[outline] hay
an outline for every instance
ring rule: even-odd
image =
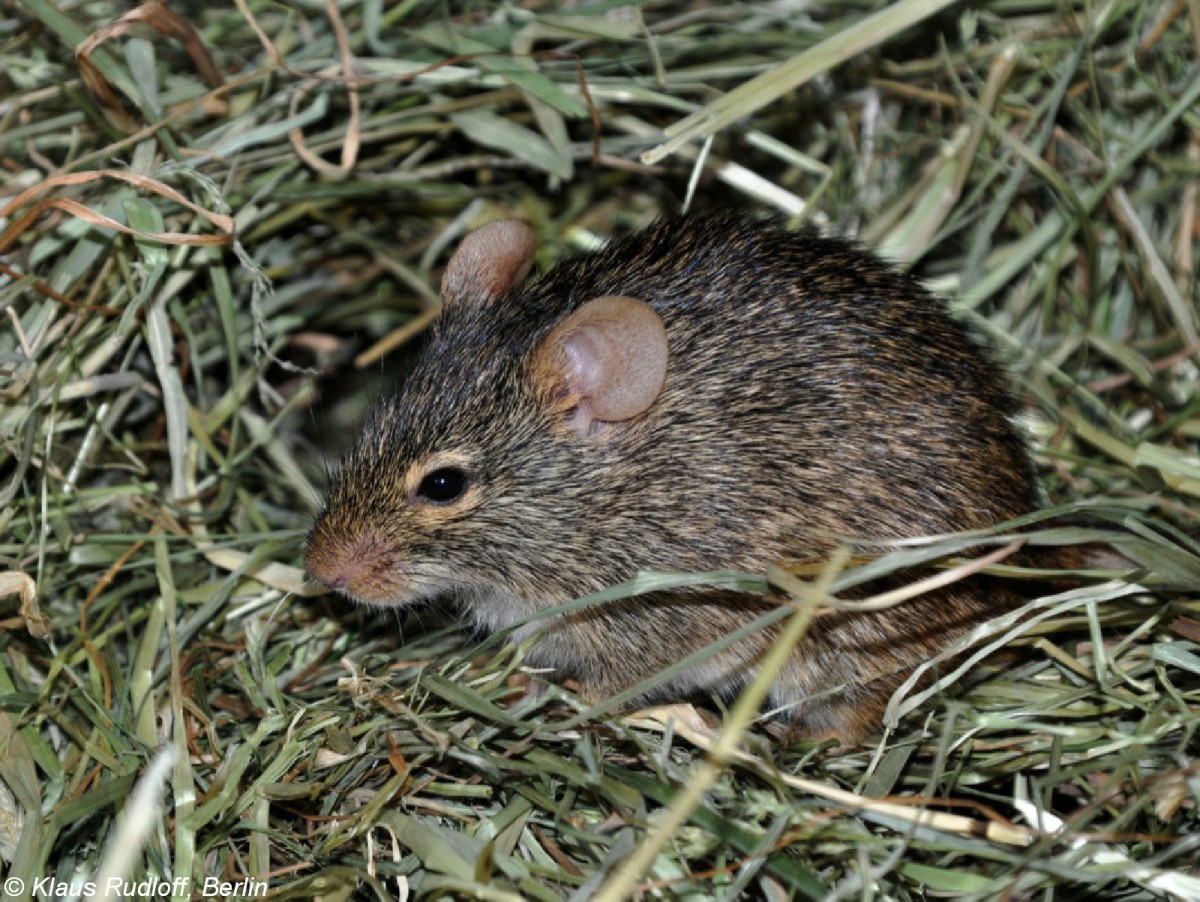
[[[108,875],[180,895],[206,891],[205,878],[244,883],[213,893],[326,898],[420,896],[553,899],[634,893],[663,897],[1199,897],[1200,547],[1195,540],[1200,483],[1196,264],[1200,10],[1195,2],[1076,5],[1020,0],[968,7],[943,2],[582,5],[429,4],[166,6],[19,0],[0,11],[0,561],[0,858],[14,898]],[[1004,352],[1028,402],[1027,423],[1054,510],[1088,514],[1088,528],[1016,524],[1040,544],[1109,538],[1140,565],[1135,574],[1075,574],[1071,585],[979,630],[971,647],[1020,651],[1016,664],[981,656],[959,671],[943,660],[933,690],[896,697],[885,729],[863,748],[783,742],[768,721],[723,737],[686,707],[617,718],[585,709],[562,687],[531,694],[517,651],[472,645],[430,615],[371,615],[304,585],[300,543],[338,444],[394,372],[399,348],[434,316],[437,269],[466,228],[501,211],[535,224],[545,262],[674,209],[692,195],[858,236],[947,294]],[[871,570],[1007,539],[976,537],[891,554]],[[833,590],[865,572],[853,561]]]

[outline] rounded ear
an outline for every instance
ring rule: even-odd
[[[470,301],[480,301],[487,303],[502,295],[525,278],[532,266],[537,245],[535,232],[525,223],[511,219],[488,223],[464,237],[448,264],[441,281],[441,297],[444,305]]]
[[[536,350],[532,370],[534,380],[546,395],[570,407],[569,427],[581,437],[593,435],[604,423],[628,420],[646,410],[658,396],[664,384],[668,360],[667,338],[661,318],[645,302],[631,297],[603,296],[585,303],[557,326]]]

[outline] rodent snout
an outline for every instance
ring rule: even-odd
[[[331,537],[318,526],[309,540],[305,555],[305,566],[311,576],[328,587],[341,592],[361,602],[374,603],[393,603],[407,594],[407,589],[392,559],[393,555],[387,543],[377,536]]]

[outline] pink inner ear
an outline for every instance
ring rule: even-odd
[[[536,235],[529,226],[516,220],[500,220],[485,225],[467,235],[461,242],[448,264],[442,278],[441,293],[443,303],[449,304],[469,300],[491,301],[507,292],[525,278],[533,265],[536,248]]]
[[[573,393],[590,399],[602,385],[604,376],[603,363],[601,352],[587,328],[581,328],[570,333],[563,338],[562,349],[565,356],[565,363]]]
[[[646,303],[633,298],[606,295],[588,302],[572,314],[548,337],[547,343],[558,343],[559,375],[579,402],[570,426],[583,437],[594,433],[594,421],[618,422],[630,419],[647,410],[659,395],[665,380],[668,358],[666,335],[661,319]]]

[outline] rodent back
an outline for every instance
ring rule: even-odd
[[[611,243],[599,253],[562,263],[522,295],[532,309],[571,307],[592,295],[616,293],[642,297],[664,318],[670,345],[669,379],[653,412],[651,442],[664,450],[641,449],[648,468],[660,463],[658,479],[695,477],[715,491],[744,499],[744,516],[770,517],[770,511],[799,506],[811,526],[857,530],[870,536],[979,527],[1030,509],[1037,502],[1032,470],[1022,439],[1009,420],[1017,407],[1000,370],[968,328],[949,314],[944,301],[851,243],[773,228],[736,215],[679,217]]]

